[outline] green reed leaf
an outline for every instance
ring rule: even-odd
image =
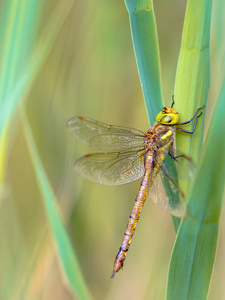
[[[59,209],[57,206],[57,202],[54,194],[44,169],[35,144],[29,122],[26,115],[24,109],[22,109],[22,119],[24,127],[24,130],[31,158],[37,179],[38,184],[43,197],[45,208],[46,206],[46,212],[57,248],[59,257],[66,275],[66,278],[69,282],[71,286],[74,290],[74,296],[78,295],[80,299],[89,299],[91,298],[80,268],[76,254],[72,246],[69,238],[63,223],[60,217]]]
[[[167,295],[167,299],[206,299],[208,293],[216,251],[218,234],[219,220],[221,208],[223,191],[224,191],[225,165],[225,127],[221,125],[221,120],[223,120],[225,107],[225,80],[222,89],[214,114],[203,152],[200,166],[191,195],[188,207],[189,207],[188,215],[184,220],[179,230],[173,252],[169,272]]]
[[[188,0],[183,31],[181,46],[178,63],[175,82],[175,90],[174,95],[175,103],[174,108],[180,113],[180,122],[189,121],[199,107],[206,105],[210,81],[210,55],[209,51],[210,35],[211,12],[212,4],[212,0],[201,0],[197,2],[192,0]],[[180,132],[177,132],[176,137],[176,147],[182,152],[191,156],[198,166],[198,163],[202,148],[203,142],[203,135],[205,112],[206,108],[201,110],[202,114],[198,121],[194,134],[188,134]],[[188,198],[188,192],[190,188],[191,181],[181,182],[179,182],[181,188]],[[195,119],[190,124],[182,127],[183,129],[192,130],[194,125]]]
[[[39,0],[15,0],[11,1],[4,1],[0,18],[0,38],[2,46],[0,53],[0,135],[5,125],[16,109],[19,102],[29,90],[44,63],[47,56],[67,15],[71,8],[71,2],[61,4],[57,4],[49,20],[44,33],[38,41],[36,40],[39,21],[39,11],[41,4]]]
[[[125,0],[126,5],[129,13],[130,19],[131,29],[134,47],[138,69],[148,115],[151,124],[154,124],[156,116],[163,106],[163,103],[161,87],[161,82],[160,63],[158,41],[155,19],[153,8],[153,2],[150,0]]]
[[[209,49],[212,0],[201,0],[199,1],[189,0],[187,6],[183,31],[182,40],[177,69],[175,83],[175,90],[174,94],[175,102],[175,109],[177,109],[180,114],[180,121],[183,122],[191,119],[198,107],[199,108],[206,104],[210,82],[210,54]],[[189,135],[181,133],[177,133],[177,137],[176,144],[178,149],[192,157],[198,163],[201,152],[203,143],[203,131],[205,114],[205,110],[203,110],[203,115],[199,118],[195,133],[193,135]],[[193,122],[184,128],[190,130],[193,128]]]

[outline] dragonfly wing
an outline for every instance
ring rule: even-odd
[[[172,177],[170,175],[167,170],[166,172],[161,169],[153,180],[150,185],[149,194],[149,195],[153,202],[163,209],[168,211],[173,215],[177,217],[184,217],[186,214],[187,209],[185,200],[185,196],[184,194],[180,189],[177,181]]]
[[[143,176],[144,172],[143,158],[144,150],[140,151],[129,151],[109,153],[101,153],[89,154],[79,159],[75,164],[75,171],[85,178],[91,181],[100,183],[106,185],[119,185],[127,183],[138,179]]]
[[[119,151],[143,145],[144,141],[144,133],[138,130],[132,128],[116,126],[109,125],[98,121],[83,117],[73,117],[68,121],[67,126],[71,134],[79,140],[84,143],[95,149],[108,152]]]

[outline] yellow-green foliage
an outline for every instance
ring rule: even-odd
[[[165,299],[168,266],[175,236],[174,228],[169,215],[147,201],[123,270],[114,279],[110,279],[113,264],[138,187],[139,182],[117,187],[107,187],[87,182],[77,176],[73,170],[73,164],[80,155],[91,151],[73,139],[67,131],[65,124],[69,118],[75,115],[82,115],[108,123],[134,127],[144,131],[153,123],[156,115],[164,104],[170,106],[173,92],[175,96],[175,107],[181,115],[181,121],[190,118],[196,108],[206,102],[209,85],[209,32],[211,8],[211,1],[189,1],[181,45],[182,28],[186,6],[186,1],[155,1],[154,13],[152,1],[146,0],[115,1],[29,0],[2,0],[0,8],[0,163],[0,299],[99,299]],[[174,299],[173,289],[179,293],[180,298],[196,295],[207,295],[215,254],[224,175],[224,127],[223,123],[224,101],[224,87],[211,123],[212,112],[218,97],[224,74],[223,48],[224,0],[214,0],[213,5],[211,40],[211,82],[208,104],[198,125],[196,134],[190,138],[181,134],[177,138],[178,147],[184,152],[190,152],[197,164],[201,154],[200,168],[189,195],[189,207],[191,214],[180,224],[170,266],[167,299]],[[209,298],[214,299],[225,299],[222,277],[224,266],[224,242],[219,240],[219,248]],[[206,116],[206,128],[211,127],[201,155],[203,123]],[[143,91],[139,80],[132,43],[131,32],[133,40]],[[222,217],[221,232],[225,229]],[[129,15],[131,23],[130,34]]]

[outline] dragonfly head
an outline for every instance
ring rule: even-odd
[[[156,120],[158,122],[164,125],[174,125],[178,123],[179,115],[177,111],[170,107],[164,107],[161,112],[157,115]]]

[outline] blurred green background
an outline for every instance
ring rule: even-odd
[[[22,97],[21,102],[25,107],[39,154],[61,211],[61,216],[78,257],[80,266],[93,299],[164,299],[165,294],[168,266],[175,236],[172,220],[169,214],[161,210],[149,201],[145,205],[137,230],[124,266],[114,279],[110,279],[114,260],[120,245],[140,181],[117,187],[108,187],[85,181],[74,172],[73,166],[76,159],[92,150],[75,140],[69,133],[65,125],[68,119],[77,115],[89,117],[106,123],[133,127],[145,131],[149,126],[133,51],[128,14],[123,1],[58,1],[48,0],[39,8],[37,36],[34,42],[34,51],[37,51],[48,24],[55,27],[53,15],[56,5],[68,6],[68,12],[48,55],[28,92]],[[9,123],[4,164],[4,179],[1,184],[0,237],[0,299],[74,299],[74,295],[68,284],[57,255],[54,240],[46,214],[43,198],[38,186],[24,133],[18,106]],[[162,71],[163,93],[166,105],[170,105],[173,92],[175,75],[186,5],[186,1],[169,1],[161,0],[154,3],[158,30]],[[217,99],[223,78],[225,65],[224,22],[224,5],[221,0],[214,0],[213,5],[211,40],[211,84],[206,114],[206,134],[210,123],[210,119]],[[209,299],[225,299],[223,280],[225,273],[225,221],[223,208],[217,256],[209,295]]]

